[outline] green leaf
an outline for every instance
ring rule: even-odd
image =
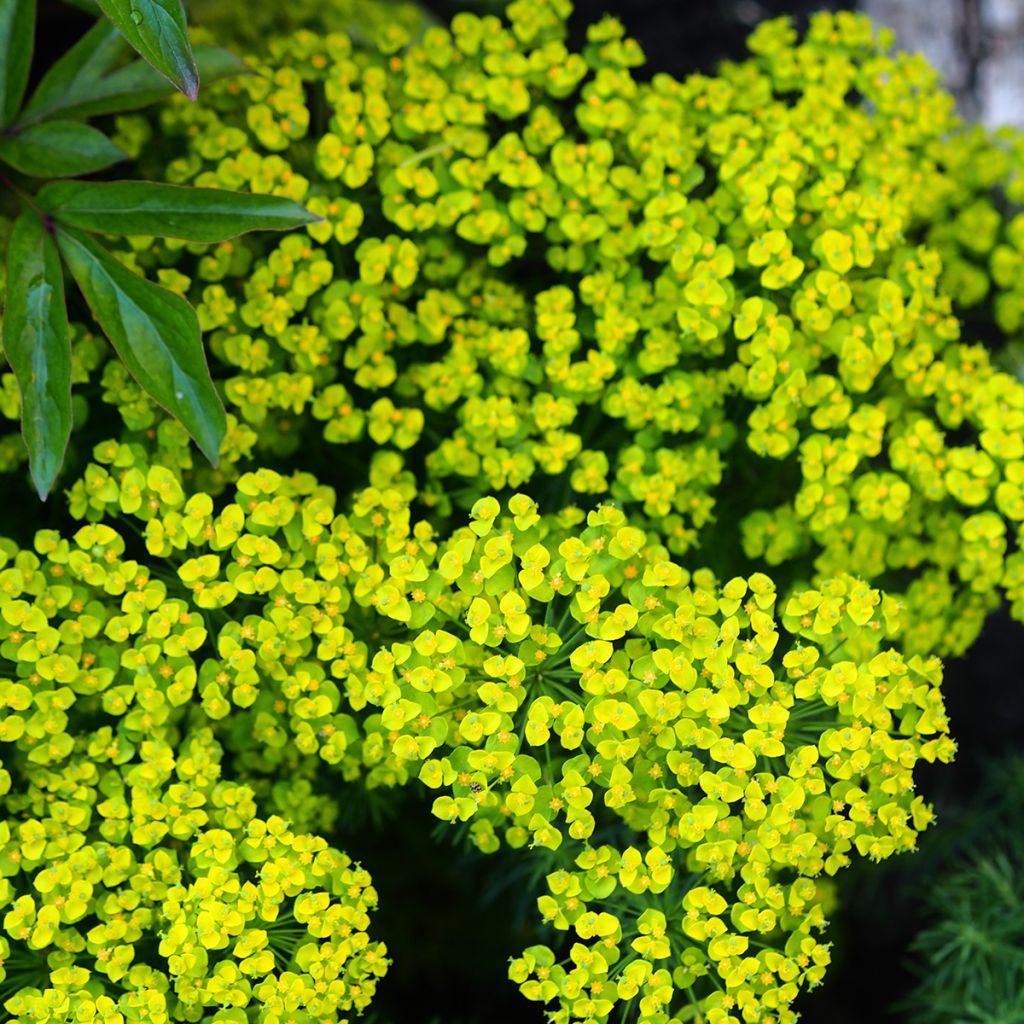
[[[36,12],[36,0],[0,0],[0,129],[10,124],[18,110],[27,84],[33,46]]]
[[[57,247],[38,216],[26,209],[15,221],[8,241],[6,299],[3,323],[3,348],[17,382],[21,398],[22,432],[28,452],[30,473],[41,498],[45,499],[60,469],[71,430],[71,347],[61,264]]]
[[[278,196],[249,194],[209,188],[194,188],[139,181],[101,182],[61,181],[47,184],[38,194],[37,202],[60,223],[85,230],[121,235],[145,235],[176,238],[196,242],[217,242],[254,230],[285,230],[320,220],[296,202]]]
[[[118,261],[89,236],[61,226],[57,234],[58,244],[67,266],[90,307],[93,316],[141,387],[183,424],[212,464],[217,465],[221,441],[226,429],[225,411],[209,374],[195,311],[183,298],[142,278]]]
[[[139,109],[165,99],[175,91],[173,86],[160,74],[142,60],[137,60],[93,81],[82,83],[42,109],[33,111],[32,121],[58,112],[64,117],[84,118]],[[208,83],[223,78],[251,72],[240,59],[227,51],[214,46],[196,46],[194,56],[203,80]],[[118,42],[126,52],[129,48],[118,34]],[[31,119],[25,116],[22,121]]]
[[[130,49],[114,25],[103,18],[48,70],[18,117],[16,124],[37,120],[49,113],[73,103],[97,84]]]
[[[190,99],[195,100],[199,86],[199,72],[192,54],[187,32],[184,9],[181,0],[98,0],[100,7],[121,32],[132,47],[150,64]]]
[[[88,125],[68,120],[55,120],[28,126],[12,136],[0,137],[0,159],[23,174],[39,177],[55,177],[86,174],[105,168],[125,158],[126,154],[116,146],[100,131]]]

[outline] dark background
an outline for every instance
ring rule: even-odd
[[[395,964],[382,984],[369,1019],[380,1024],[533,1024],[544,1019],[537,1006],[523,1001],[506,977],[506,961],[529,944],[547,939],[535,929],[537,888],[522,872],[529,858],[510,853],[488,858],[462,853],[443,836],[432,842],[437,823],[429,813],[430,799],[417,786],[406,791],[367,797],[356,790],[346,794],[346,821],[336,841],[370,868],[381,899],[372,934],[386,941]],[[957,860],[959,827],[977,807],[983,765],[1001,756],[1021,753],[1024,730],[1024,673],[1021,658],[1022,627],[1002,612],[991,619],[969,656],[946,664],[946,693],[954,735],[961,746],[956,764],[919,772],[919,790],[936,804],[940,822],[923,836],[920,854],[877,864],[858,863],[838,876],[839,903],[827,936],[833,943],[833,964],[822,987],[798,1003],[805,1024],[860,1024],[865,1021],[900,1022],[905,1016],[894,1007],[913,985],[907,946],[924,922],[921,900],[939,873]],[[643,47],[648,59],[647,74],[665,70],[680,78],[693,71],[711,72],[721,60],[743,58],[745,36],[761,18],[789,14],[801,22],[812,10],[848,5],[777,0],[578,0],[571,24],[573,43],[581,44],[586,26],[607,12],[618,16]],[[89,19],[55,0],[41,0],[38,67],[55,58],[89,26]],[[499,10],[501,3],[436,0],[426,5],[444,19],[460,9]]]

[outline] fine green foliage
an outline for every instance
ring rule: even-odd
[[[1020,1024],[1024,1019],[1024,862],[1021,855],[1021,830],[1024,819],[1024,763],[1018,755],[983,761],[983,779],[974,789],[969,807],[942,814],[944,830],[932,836],[923,857],[925,872],[918,883],[927,909],[927,923],[912,943],[913,968],[919,979],[916,989],[895,1011],[913,1024],[935,1024],[956,1021],[966,1024]]]
[[[904,1009],[911,1024],[1021,1024],[1024,1020],[1024,866],[1021,862],[1019,834],[1011,846],[988,842],[989,851],[938,880],[928,896],[928,907],[933,920],[916,938],[913,947],[922,977],[912,999]]]
[[[168,95],[160,77],[143,61],[124,64],[126,46],[114,27],[102,21],[45,74],[32,96],[22,105],[34,33],[35,4],[5,1],[0,6],[0,61],[5,69],[0,108],[0,164],[7,167],[0,180],[22,209],[6,255],[8,279],[24,283],[43,282],[31,302],[9,290],[4,326],[5,352],[18,384],[23,409],[22,425],[31,476],[41,497],[46,497],[60,469],[72,427],[72,400],[69,386],[71,355],[63,286],[55,286],[62,258],[98,322],[136,379],[157,402],[183,422],[199,446],[214,463],[223,435],[225,414],[204,358],[196,314],[187,301],[131,272],[84,231],[118,235],[141,233],[215,242],[250,230],[291,228],[317,219],[292,200],[208,189],[188,189],[153,183],[57,181],[39,187],[37,179],[72,178],[106,169],[128,157],[102,130],[82,122],[83,117],[136,109]],[[144,51],[151,49],[151,36],[165,46],[157,66],[174,64],[173,78],[193,96],[198,83],[190,50],[186,64],[169,58],[177,43],[162,18],[176,25],[182,9],[179,0],[105,4],[115,22],[127,21]],[[224,51],[206,47],[196,55],[215,77],[238,73],[243,65]],[[27,244],[37,256],[27,269],[18,263]]]

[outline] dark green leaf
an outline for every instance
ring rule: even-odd
[[[48,108],[41,116],[58,112],[64,117],[84,118],[139,109],[164,99],[175,91],[172,85],[144,61],[137,60],[62,97],[59,106]],[[223,78],[249,72],[244,62],[226,50],[210,46],[197,46],[193,52],[203,80],[208,83]]]
[[[116,27],[103,18],[47,71],[17,119],[16,124],[37,120],[76,101],[83,93],[88,94],[130,49]]]
[[[71,429],[71,347],[60,258],[55,243],[35,214],[25,210],[14,222],[8,245],[6,299],[3,323],[3,348],[17,381],[21,398],[22,431],[28,452],[30,473],[40,496],[45,499],[61,467]]]
[[[27,84],[34,39],[36,0],[0,0],[0,129],[10,124],[18,110]]]
[[[68,228],[58,228],[57,239],[64,260],[89,305],[95,319],[141,387],[181,422],[215,466],[226,427],[225,412],[208,371],[195,310],[183,298],[142,278],[122,264],[87,235]]]
[[[48,184],[38,193],[38,202],[62,224],[86,230],[122,235],[146,235],[177,238],[198,242],[217,242],[251,230],[288,229],[317,221],[317,217],[292,200],[270,195],[258,195],[206,188],[193,188],[138,181],[101,182],[62,181]]]
[[[99,130],[75,121],[56,120],[28,126],[13,136],[0,137],[0,159],[25,175],[41,177],[56,177],[86,174],[105,168],[125,158],[126,154],[116,146]]]
[[[131,46],[149,63],[192,100],[197,97],[199,85],[199,72],[192,54],[187,32],[184,9],[181,0],[98,0],[101,9],[119,29]]]

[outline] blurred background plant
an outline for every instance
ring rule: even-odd
[[[941,877],[927,897],[927,907],[933,921],[916,936],[912,946],[921,981],[905,1003],[909,1020],[917,1024],[948,1024],[951,1020],[967,1024],[1020,1024],[1024,1019],[1024,876],[1019,848],[987,842],[988,852],[977,852],[967,864]]]
[[[914,887],[924,906],[925,923],[911,943],[911,968],[919,983],[895,1008],[912,1024],[1020,1024],[1024,1019],[1024,770],[1024,760],[1017,754],[984,762],[982,781],[969,805],[950,806],[941,829],[937,830],[919,865],[923,870]]]

